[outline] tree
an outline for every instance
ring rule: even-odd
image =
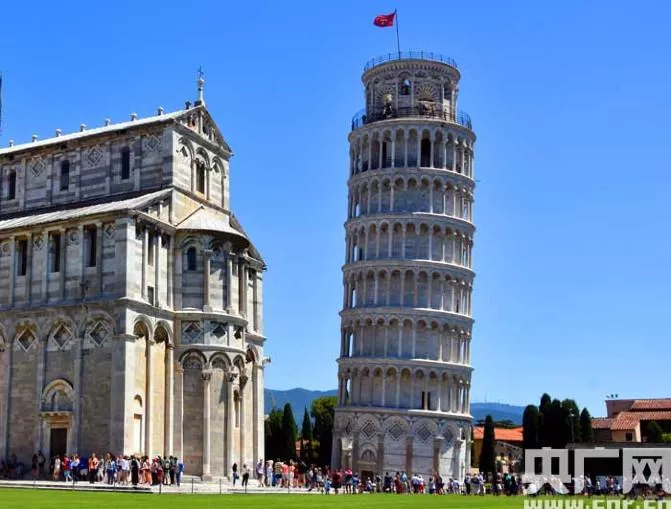
[[[312,422],[308,412],[307,407],[305,407],[301,431],[301,456],[306,463],[309,463],[312,459],[312,443],[313,437]]]
[[[281,458],[284,460],[294,459],[296,455],[297,427],[290,403],[285,403],[281,424],[282,428],[282,435],[281,446],[282,454]]]
[[[562,401],[562,407],[564,411],[564,419],[567,424],[567,429],[568,433],[566,439],[567,442],[579,442],[581,438],[581,431],[580,410],[574,399],[566,399]]]
[[[646,432],[647,442],[651,443],[658,444],[663,442],[663,433],[662,429],[659,424],[655,421],[651,421],[647,423]]]
[[[550,422],[548,427],[549,433],[550,446],[554,448],[560,449],[564,449],[570,437],[570,429],[567,416],[562,406],[561,401],[553,398],[549,414],[550,418]]]
[[[483,436],[483,441],[479,461],[479,469],[486,474],[493,474],[496,472],[495,457],[495,432],[494,423],[491,415],[487,415],[485,421]]]
[[[333,439],[334,415],[334,410],[337,403],[337,396],[329,396],[327,397],[321,397],[313,400],[311,407],[311,415],[314,419],[313,432],[314,439],[318,441],[317,460],[323,466],[330,465]]]
[[[523,415],[523,449],[538,449],[540,446],[540,424],[541,416],[538,408],[534,405],[528,405],[525,409]]]
[[[540,416],[539,441],[541,446],[551,446],[552,428],[551,412],[552,400],[549,394],[544,393],[541,398],[539,408]]]
[[[282,424],[283,412],[277,408],[273,408],[270,412],[264,424],[265,436],[265,453],[267,458],[278,459],[282,457],[282,452],[281,445],[283,442],[283,435]]]
[[[580,415],[580,438],[583,443],[589,443],[593,442],[592,419],[588,409],[584,407]]]

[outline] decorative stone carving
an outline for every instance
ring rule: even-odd
[[[22,330],[19,334],[15,343],[17,347],[26,352],[31,350],[36,347],[37,343],[36,337],[32,330],[27,328]]]
[[[194,355],[190,355],[183,360],[182,366],[184,370],[202,370],[203,366],[202,360],[198,356]]]
[[[34,251],[41,251],[42,248],[44,244],[44,241],[42,236],[37,236],[33,238],[33,247]]]
[[[93,146],[86,151],[84,159],[86,163],[86,165],[90,168],[98,166],[103,157],[102,149],[98,146]]]
[[[203,331],[201,323],[196,321],[186,321],[182,323],[182,328],[181,343],[186,345],[187,344],[194,344],[203,342]]]
[[[161,140],[158,136],[154,135],[150,135],[143,138],[143,150],[146,152],[153,152],[159,149],[161,145]]]
[[[104,224],[103,230],[107,239],[113,239],[115,235],[115,228],[114,224],[110,223],[109,223],[105,225]]]
[[[61,322],[56,324],[51,333],[49,337],[49,341],[48,348],[53,346],[57,349],[63,350],[70,346],[71,342],[73,339],[73,331],[63,322]]]
[[[71,229],[66,231],[67,245],[70,246],[75,245],[79,245],[80,240],[78,232],[76,229]]]
[[[36,156],[30,163],[30,168],[33,176],[37,178],[43,174],[47,164],[41,156]]]
[[[102,347],[111,336],[113,330],[107,320],[99,319],[100,320],[91,321],[87,326],[85,334],[85,339],[89,340],[91,345],[97,347]]]

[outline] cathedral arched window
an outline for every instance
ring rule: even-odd
[[[197,255],[196,248],[192,246],[187,249],[186,258],[187,264],[187,271],[195,271],[196,269]]]
[[[60,169],[60,190],[63,191],[69,189],[70,175],[70,163],[67,159],[61,162]]]
[[[399,95],[410,95],[411,84],[409,79],[404,79],[401,83],[399,89]]]
[[[121,152],[121,179],[126,180],[130,178],[130,150],[128,147],[124,147]]]
[[[196,188],[197,192],[204,194],[205,192],[205,164],[200,161],[196,161]]]
[[[16,197],[16,186],[17,176],[15,171],[10,171],[8,175],[7,200],[14,200]]]

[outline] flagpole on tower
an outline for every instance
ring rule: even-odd
[[[401,56],[400,43],[399,34],[398,19],[397,10],[395,9],[394,13],[396,29],[397,41],[397,47],[399,58],[399,60]]]

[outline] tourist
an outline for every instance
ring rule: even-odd
[[[239,477],[238,472],[238,467],[237,463],[234,463],[232,466],[232,484],[234,488],[236,483],[236,482]]]
[[[170,485],[174,485],[176,481],[177,462],[177,458],[173,456],[169,456],[169,479]]]
[[[250,470],[247,464],[243,464],[242,471],[242,487],[247,488],[250,475]]]
[[[359,475],[357,473],[353,473],[352,475],[351,482],[351,492],[355,494],[358,493],[358,492],[360,481]]]
[[[273,487],[275,483],[274,484],[274,479],[273,460],[269,460],[266,462],[266,466],[265,477],[266,475],[265,482],[266,486],[271,487]]]
[[[53,469],[52,476],[53,481],[57,481],[60,480],[61,466],[61,460],[59,455],[56,455],[54,459]]]
[[[144,455],[142,465],[143,479],[143,483],[147,485],[151,485],[152,481],[151,472],[151,464],[148,457]]]
[[[106,456],[105,465],[105,469],[107,484],[111,485],[115,484],[116,476],[116,462],[112,456],[108,453]]]
[[[177,463],[176,480],[177,486],[179,487],[181,483],[181,479],[184,472],[185,468],[183,461],[183,459],[177,459]]]
[[[95,483],[99,464],[99,461],[96,456],[96,454],[94,451],[88,461],[88,473],[89,481],[91,484]]]
[[[44,468],[46,461],[46,460],[41,450],[39,451],[38,452],[38,463],[39,477],[43,479],[45,475]]]
[[[38,462],[38,458],[37,454],[34,454],[31,461],[31,471],[32,479],[35,480],[38,478],[39,472]],[[0,475],[4,472],[0,471]],[[4,464],[3,462],[3,466],[4,468]]]
[[[256,465],[255,472],[256,472],[256,476],[259,487],[264,487],[264,464],[262,459],[259,459],[259,460]]]
[[[71,466],[71,470],[73,478],[73,483],[74,481],[78,481],[81,479],[80,474],[81,463],[78,455],[74,454],[72,457]]]
[[[62,464],[62,468],[65,482],[72,482],[72,461],[70,457],[66,455],[63,457]]]
[[[130,462],[131,482],[134,487],[135,487],[139,484],[140,464],[139,460],[132,454]]]

